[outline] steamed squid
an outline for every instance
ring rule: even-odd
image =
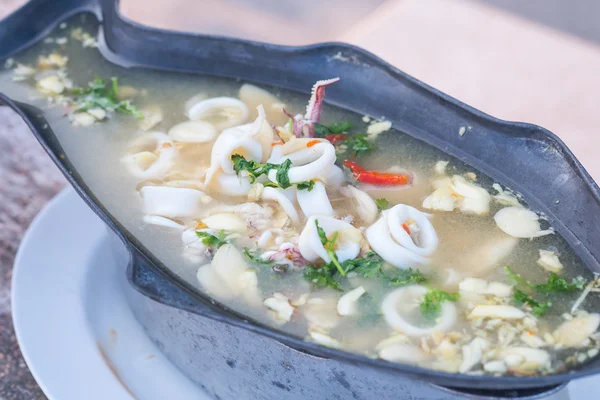
[[[384,211],[382,217],[365,231],[366,239],[373,250],[389,263],[399,268],[403,269],[428,263],[428,257],[437,249],[438,239],[435,229],[425,214],[414,208],[407,205],[399,204],[388,210]]]

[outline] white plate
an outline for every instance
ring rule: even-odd
[[[13,319],[17,338],[27,364],[44,393],[52,400],[117,400],[210,399],[207,395],[189,380],[161,354],[157,347],[149,340],[129,309],[124,294],[124,265],[116,265],[111,256],[106,228],[100,220],[70,188],[58,195],[39,213],[29,228],[20,246],[14,265],[12,288],[12,303]]]

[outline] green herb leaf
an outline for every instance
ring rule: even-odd
[[[409,268],[404,270],[400,269],[392,276],[386,276],[390,286],[409,286],[407,285],[426,283],[427,279],[420,271]]]
[[[309,192],[314,188],[315,182],[311,180],[309,180],[307,181],[301,182],[296,184],[298,190],[308,190]]]
[[[450,301],[454,302],[458,300],[460,296],[459,293],[448,293],[438,289],[431,289],[425,296],[423,301],[421,302],[420,307],[421,312],[424,317],[429,320],[435,320],[439,315],[441,311],[441,306],[444,301]]]
[[[204,245],[213,248],[219,248],[223,245],[227,243],[226,239],[227,235],[224,231],[219,231],[218,236],[215,236],[207,232],[201,231],[196,233],[197,237],[199,237]]]
[[[515,304],[520,305],[527,305],[531,307],[534,314],[539,317],[547,312],[552,305],[551,301],[544,302],[536,301],[533,297],[528,295],[524,292],[518,289],[514,289],[513,294],[513,300]]]
[[[325,137],[331,134],[336,134],[348,132],[352,127],[351,123],[346,121],[341,123],[333,123],[329,125],[326,125],[315,123],[313,125],[316,137]]]
[[[260,267],[267,267],[271,268],[276,272],[287,272],[288,268],[287,265],[278,264],[275,262],[267,259],[263,259],[259,253],[251,251],[247,248],[242,251],[246,258],[254,264]]]
[[[306,266],[304,270],[303,276],[306,280],[310,281],[316,285],[316,286],[326,288],[326,287],[334,289],[339,291],[343,291],[342,285],[339,281],[335,279],[331,271],[324,267],[318,268],[314,266]],[[332,272],[335,273],[335,270]]]
[[[427,281],[420,271],[410,269],[398,270],[391,274],[386,274],[383,269],[384,265],[384,260],[378,255],[372,251],[366,254],[364,258],[359,258],[345,261],[342,266],[347,273],[351,271],[367,279],[381,279],[386,282],[391,286],[404,286],[414,284],[423,283]]]
[[[522,278],[520,274],[515,273],[510,267],[506,266],[504,269],[509,277],[517,283],[533,289],[538,292],[548,294],[558,292],[567,292],[577,290],[581,290],[585,284],[585,280],[575,280],[574,283],[570,284],[564,279],[559,277],[555,272],[551,272],[546,283],[538,284],[534,284],[529,281]]]
[[[280,187],[284,189],[288,188],[293,185],[297,185],[299,190],[312,190],[315,183],[312,181],[307,181],[295,183],[290,182],[289,177],[289,171],[292,167],[292,163],[290,159],[285,160],[282,164],[274,164],[270,163],[262,164],[252,160],[246,160],[241,154],[235,154],[231,156],[234,171],[239,175],[243,171],[247,171],[251,183],[254,183],[257,178],[263,175],[267,175],[272,170],[276,170],[276,182],[265,182],[263,185],[267,187]]]
[[[281,188],[285,189],[291,186],[288,173],[291,167],[292,167],[292,163],[290,159],[286,159],[282,164],[280,164],[276,174],[276,179]]]
[[[321,124],[315,123],[313,125],[316,137],[322,138],[327,136],[331,133],[330,129],[326,126]]]
[[[337,232],[334,233],[331,239],[328,238],[325,232],[319,225],[318,220],[315,220],[315,224],[319,238],[331,260],[331,262],[337,269],[341,276],[346,276],[346,271],[339,262],[337,256],[335,252],[335,243],[338,237],[339,233]]]
[[[541,293],[566,292],[583,289],[583,285],[585,284],[585,281],[576,281],[572,284],[568,284],[565,279],[561,278],[555,273],[551,272],[548,278],[546,283],[542,284],[538,284],[534,285],[535,289]]]
[[[102,78],[96,76],[95,80],[89,83],[87,88],[73,88],[70,93],[74,96],[73,101],[75,104],[75,111],[86,111],[95,108],[100,108],[109,111],[113,111],[133,116],[140,119],[144,117],[142,113],[138,111],[136,107],[132,105],[130,101],[126,100],[122,101],[118,100],[118,82],[117,78],[111,78],[111,85],[107,85]]]
[[[383,198],[379,198],[375,200],[377,207],[380,211],[382,211],[389,208],[389,202],[387,199]]]
[[[347,132],[352,127],[350,122],[346,121],[347,122],[339,123],[333,123],[328,126],[328,128],[330,132],[335,134]]]
[[[375,149],[375,147],[367,138],[369,137],[365,134],[354,134],[347,139],[347,140],[342,143],[349,148],[347,149],[352,152],[357,158]]]
[[[384,262],[382,258],[372,251],[367,253],[364,258],[358,258],[350,260],[346,260],[342,265],[345,271],[348,272],[352,271],[366,278],[371,279],[381,277]]]

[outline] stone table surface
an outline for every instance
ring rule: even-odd
[[[282,43],[296,43],[302,41],[344,40],[365,47],[408,73],[486,112],[506,119],[530,121],[551,129],[570,145],[592,176],[600,180],[600,159],[595,155],[600,144],[600,137],[596,133],[600,120],[598,93],[600,88],[600,48],[593,44],[470,0],[380,0],[369,8],[353,0],[357,6],[344,8],[345,21],[352,21],[345,30],[343,24],[334,23],[318,30],[322,23],[310,22],[310,13],[297,13],[299,20],[289,24],[280,14],[260,12],[246,8],[236,18],[235,13],[241,0],[227,0],[226,23],[210,27],[215,31],[263,39],[266,31],[248,28],[256,25],[277,27],[277,40]],[[45,398],[27,368],[16,343],[10,313],[10,286],[12,265],[18,245],[29,223],[42,206],[63,187],[65,181],[19,118],[7,109],[0,107],[0,400],[23,400]],[[194,30],[195,14],[200,18],[206,14],[201,6],[189,7],[194,0],[174,0],[170,3],[159,0],[122,0],[127,16],[166,28],[181,27]],[[0,18],[21,4],[25,0],[0,0]],[[302,26],[302,17],[311,24],[310,35],[298,33]],[[330,0],[329,8],[341,3],[337,0]],[[253,18],[246,18],[251,10]],[[182,12],[186,15],[182,26]],[[263,0],[252,0],[259,5]],[[151,3],[152,7],[139,5]]]

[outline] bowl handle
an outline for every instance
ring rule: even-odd
[[[56,24],[77,12],[85,10],[92,11],[99,11],[98,0],[31,0],[0,21],[0,60],[7,58],[18,52],[24,48],[33,44],[37,39],[51,30]]]

